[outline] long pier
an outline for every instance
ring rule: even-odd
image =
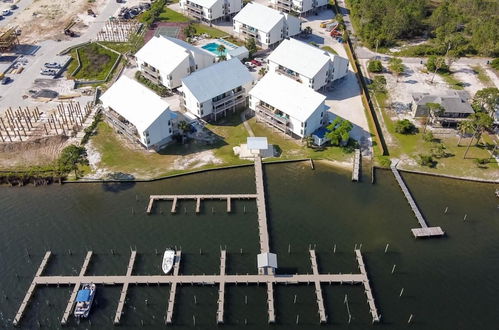
[[[166,324],[171,324],[173,321],[173,316],[175,300],[176,294],[177,282],[172,282],[171,285],[170,289],[170,293],[167,307]],[[178,278],[179,273],[181,257],[181,251],[176,251],[174,262],[173,276]]]
[[[404,195],[416,217],[421,227],[422,228],[415,228],[411,229],[412,233],[416,238],[423,237],[442,236],[445,234],[441,227],[429,227],[420,211],[404,181],[399,172],[397,168],[397,160],[393,160],[390,166],[391,170],[395,177]]]
[[[352,181],[358,182],[359,181],[360,173],[360,169],[361,153],[360,149],[355,149],[354,159],[353,166],[352,177]]]
[[[155,201],[164,200],[169,200],[173,201],[171,209],[171,213],[175,213],[177,209],[178,201],[181,200],[196,200],[196,213],[200,213],[201,203],[202,200],[227,200],[227,212],[231,212],[231,200],[236,199],[256,199],[258,195],[254,194],[199,194],[197,195],[151,195],[149,201],[146,211],[147,214],[151,214],[153,207]]]
[[[258,213],[259,238],[260,240],[260,253],[270,252],[269,236],[268,232],[266,207],[265,196],[262,161],[260,156],[256,156],[254,165],[255,167],[255,177],[257,197],[256,198]]]
[[[173,316],[177,284],[219,285],[219,294],[216,323],[223,323],[224,316],[225,284],[263,284],[267,286],[268,323],[274,323],[276,319],[274,296],[274,285],[283,284],[301,284],[315,282],[317,299],[321,324],[327,321],[320,285],[336,283],[345,284],[363,284],[365,289],[369,306],[374,322],[379,322],[380,318],[376,308],[369,281],[360,250],[355,250],[356,257],[361,273],[357,274],[319,274],[315,251],[310,251],[313,274],[267,275],[250,274],[244,275],[226,274],[227,253],[222,249],[220,264],[220,275],[179,275],[181,251],[176,252],[173,275],[133,275],[132,272],[137,252],[132,250],[126,274],[109,276],[95,275],[84,275],[93,252],[88,252],[79,275],[47,276],[41,275],[47,264],[51,254],[50,251],[46,253],[13,322],[14,325],[18,325],[35,290],[37,285],[73,285],[78,289],[82,283],[93,283],[99,285],[123,285],[114,323],[118,325],[122,314],[127,290],[129,285],[171,285],[165,323],[169,324],[173,323]],[[73,293],[63,318],[65,325],[74,302]]]
[[[92,251],[88,251],[83,263],[83,265],[81,269],[78,277],[79,279],[78,281],[74,283],[74,287],[66,308],[64,312],[63,316],[61,320],[61,324],[63,325],[67,324],[67,322],[73,308],[76,298],[76,297],[81,285],[81,283],[86,283],[83,279],[91,259],[92,255]]]
[[[317,298],[317,301],[320,319],[320,323],[326,323],[327,321],[327,316],[325,312],[324,302],[322,292],[321,285],[320,281],[316,280],[314,282],[315,286],[315,290]],[[315,250],[310,250],[310,255],[312,270],[314,275],[319,275],[316,255]]]
[[[123,287],[122,288],[119,300],[117,309],[114,320],[114,324],[116,325],[120,323],[120,321],[123,309],[125,304],[127,291],[128,291],[129,283],[124,283]],[[131,276],[136,257],[136,251],[131,251],[131,254],[126,274],[126,276]]]

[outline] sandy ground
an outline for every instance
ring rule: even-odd
[[[65,26],[73,20],[77,20],[77,24],[71,29],[80,34],[95,19],[87,14],[87,10],[91,9],[97,14],[102,7],[110,0],[96,0],[93,4],[86,0],[39,0],[34,1],[21,12],[16,15],[11,21],[11,25],[18,25],[22,30],[22,34],[19,40],[23,43],[36,43],[45,40],[53,39],[54,40],[71,38],[64,35],[63,30]]]
[[[31,166],[47,165],[56,161],[60,152],[68,143],[68,141],[62,138],[61,140],[56,140],[34,146],[28,146],[24,145],[11,151],[4,151],[0,152],[0,168],[6,169],[7,168],[23,168]]]
[[[454,77],[463,83],[464,90],[468,92],[471,96],[475,95],[477,91],[487,87],[479,80],[477,75],[471,66],[463,64],[454,64],[451,66],[451,70],[453,73]]]
[[[223,162],[217,158],[211,150],[204,151],[194,154],[187,156],[183,156],[175,160],[172,165],[171,169],[176,170],[182,170],[190,168],[193,169],[199,168],[206,165],[216,164],[220,164]]]

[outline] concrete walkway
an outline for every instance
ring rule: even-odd
[[[254,132],[253,132],[251,127],[247,121],[246,116],[248,112],[248,110],[246,110],[242,112],[240,116],[241,116],[241,120],[245,128],[250,136],[253,137],[255,136]]]

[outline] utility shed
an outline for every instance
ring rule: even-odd
[[[257,264],[259,272],[259,274],[268,275],[274,275],[275,273],[275,269],[277,269],[277,255],[273,253],[267,252],[259,254],[258,253],[257,260]]]

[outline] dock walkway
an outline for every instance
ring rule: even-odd
[[[258,213],[259,239],[260,237],[260,253],[270,252],[269,238],[267,222],[267,217],[265,197],[264,181],[263,174],[263,170],[262,161],[260,156],[255,156],[255,177],[257,197],[256,198]]]
[[[254,194],[199,194],[197,195],[150,195],[150,197],[146,212],[148,214],[152,213],[153,206],[155,201],[164,200],[169,200],[173,201],[171,209],[171,213],[176,213],[177,205],[179,200],[196,200],[196,213],[200,213],[200,206],[202,200],[227,200],[227,212],[231,212],[231,200],[236,199],[256,199],[258,195]]]
[[[354,159],[353,166],[352,177],[352,181],[358,182],[359,181],[360,173],[360,169],[361,153],[360,149],[355,149]]]
[[[411,194],[399,172],[396,166],[398,161],[393,160],[390,166],[391,170],[395,177],[404,195],[416,217],[421,227],[422,228],[415,228],[411,230],[413,234],[416,238],[423,237],[440,236],[444,236],[444,231],[439,227],[429,227],[426,222]]]
[[[378,322],[380,318],[376,308],[362,256],[359,250],[355,250],[356,257],[361,273],[357,274],[319,274],[315,251],[310,251],[313,274],[267,275],[252,274],[244,275],[226,274],[227,253],[222,249],[220,264],[220,275],[179,275],[181,251],[177,251],[172,275],[133,275],[132,271],[136,257],[136,251],[132,251],[126,274],[109,276],[97,275],[84,275],[93,252],[88,252],[79,275],[47,276],[41,275],[50,257],[50,252],[46,253],[13,322],[14,325],[18,325],[35,290],[37,285],[74,285],[75,287],[65,312],[63,320],[66,324],[74,302],[76,289],[80,287],[81,283],[93,283],[97,285],[123,285],[114,321],[115,324],[119,324],[123,311],[128,285],[171,285],[166,314],[165,324],[172,324],[175,303],[176,289],[178,284],[203,285],[219,285],[219,294],[216,323],[224,323],[224,310],[225,288],[226,284],[263,284],[267,286],[268,323],[274,323],[276,319],[274,296],[274,286],[279,284],[296,285],[313,282],[316,286],[317,300],[321,324],[327,321],[320,284],[363,284],[365,288],[369,306],[373,317],[373,322]]]

